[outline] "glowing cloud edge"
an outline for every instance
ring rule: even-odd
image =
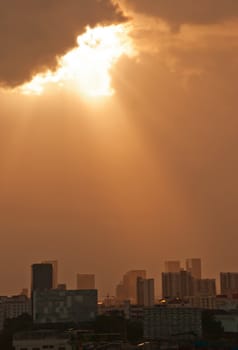
[[[111,79],[110,72],[112,68],[122,56],[134,57],[137,54],[133,46],[132,40],[129,35],[130,29],[130,25],[126,24],[118,24],[120,25],[98,26],[94,28],[87,27],[85,33],[81,35],[77,38],[77,42],[78,46],[69,52],[58,60],[58,69],[54,72],[50,71],[34,76],[32,80],[18,88],[21,93],[27,95],[42,95],[47,88],[52,87],[68,88],[78,92],[86,97],[95,97],[112,96],[115,92],[111,86]]]

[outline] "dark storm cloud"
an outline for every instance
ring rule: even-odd
[[[125,20],[125,18],[117,5],[110,0],[7,0],[0,1],[0,40],[1,44],[0,55],[0,84],[13,87],[19,85],[28,80],[37,72],[46,70],[48,68],[54,69],[57,65],[57,57],[62,55],[75,46],[77,36],[82,33],[86,25],[94,26],[99,23],[116,23]]]
[[[125,0],[126,5],[134,11],[148,15],[158,17],[168,22],[172,25],[179,26],[183,24],[204,24],[217,23],[234,18],[238,16],[238,0],[175,0]]]

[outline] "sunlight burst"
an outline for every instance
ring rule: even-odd
[[[123,55],[132,56],[135,54],[131,40],[128,34],[129,28],[125,25],[113,25],[109,26],[92,28],[88,27],[85,33],[77,38],[78,47],[69,52],[64,56],[59,59],[59,67],[56,72],[49,71],[44,74],[39,74],[34,77],[31,82],[25,84],[20,88],[22,93],[27,94],[34,94],[39,95],[43,93],[46,87],[53,85],[68,87],[79,91],[86,96],[96,97],[101,96],[108,96],[113,95],[114,91],[111,86],[111,80],[110,71],[113,66]]]

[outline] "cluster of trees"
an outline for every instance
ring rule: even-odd
[[[204,310],[202,314],[202,329],[203,337],[206,339],[220,339],[222,338],[224,334],[224,330],[221,323],[220,322],[215,320],[213,311],[208,310]]]
[[[23,331],[33,330],[33,321],[31,316],[27,314],[24,314],[16,318],[11,319],[7,319],[5,322],[3,331],[0,334],[0,349],[9,350],[13,350],[12,342],[14,334]]]
[[[96,333],[112,333],[120,335],[120,339],[134,343],[139,342],[143,339],[143,325],[142,321],[134,321],[126,319],[121,315],[117,313],[111,313],[108,315],[101,315],[97,317],[95,324],[94,329]]]

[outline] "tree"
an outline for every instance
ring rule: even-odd
[[[23,331],[31,330],[33,327],[33,321],[31,316],[27,314],[22,314],[22,315],[16,318],[11,319],[7,319],[4,324],[4,328],[2,332],[0,334],[0,349],[8,350],[12,350],[13,348],[12,344],[13,336],[15,333]]]
[[[218,339],[222,338],[223,334],[224,334],[224,330],[222,326],[221,322],[215,320],[214,314],[212,311],[208,310],[204,310],[202,314],[202,327],[203,335],[205,338],[212,339]]]

